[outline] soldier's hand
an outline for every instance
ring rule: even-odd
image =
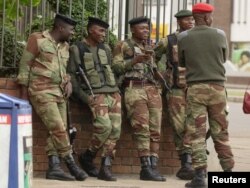
[[[147,54],[137,54],[134,58],[132,64],[133,62],[133,66],[134,65],[138,63],[142,63],[147,61],[151,59],[151,56]]]
[[[65,93],[64,94],[66,98],[69,98],[72,93],[72,85],[70,81],[69,80],[65,86],[64,91]]]

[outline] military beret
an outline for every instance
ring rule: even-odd
[[[144,16],[140,17],[134,18],[130,20],[128,21],[130,22],[128,22],[131,26],[137,24],[146,22],[146,23],[150,24],[150,19]]]
[[[188,10],[181,10],[174,15],[176,18],[187,17],[192,16],[192,11]]]
[[[94,17],[88,17],[88,25],[98,25],[106,29],[109,27],[109,24],[106,22],[98,18]]]
[[[78,23],[77,22],[69,17],[68,17],[65,15],[60,14],[56,14],[55,19],[59,19],[68,24],[74,26]]]
[[[192,9],[192,12],[195,13],[208,13],[213,12],[214,8],[212,5],[204,3],[198,3],[194,5]]]

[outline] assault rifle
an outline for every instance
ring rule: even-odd
[[[79,64],[78,68],[79,72],[76,73],[80,76],[80,77],[83,83],[84,81],[90,91],[91,94],[94,99],[95,99],[95,94],[94,96],[93,90],[85,73],[81,64]]]
[[[156,73],[157,78],[161,79],[159,80],[161,81],[168,92],[171,92],[171,90],[166,81],[162,75],[157,69],[158,68],[153,68],[151,62],[150,63],[146,63],[146,66],[147,64],[152,74],[155,75]],[[152,56],[154,52],[153,50],[143,50],[144,54],[146,54]]]
[[[69,101],[67,101],[67,126],[69,138],[71,147],[72,147],[72,150],[73,154],[76,154],[76,152],[74,148],[74,141],[76,137],[77,131],[76,127],[75,127],[72,125],[71,114]]]

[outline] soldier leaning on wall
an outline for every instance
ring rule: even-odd
[[[154,62],[154,52],[151,46],[147,44],[149,33],[150,20],[145,17],[139,17],[131,20],[129,22],[132,34],[132,38],[125,41],[122,41],[117,44],[113,52],[114,59],[112,67],[117,76],[123,78],[121,84],[124,89],[124,101],[126,108],[128,117],[130,120],[131,125],[133,129],[133,136],[141,162],[140,180],[166,181],[166,178],[161,175],[158,170],[157,167],[159,156],[159,145],[161,129],[162,107],[162,102],[157,80],[155,78],[157,72],[156,65]]]
[[[91,176],[96,177],[99,179],[109,181],[116,181],[116,179],[113,175],[111,170],[112,162],[115,156],[115,149],[116,143],[120,137],[121,127],[121,97],[111,67],[112,58],[110,49],[108,45],[104,44],[107,29],[109,25],[101,19],[93,17],[89,17],[87,26],[88,36],[70,47],[70,61],[67,70],[71,76],[73,87],[73,93],[82,103],[86,103],[91,109],[93,116],[93,134],[89,146],[86,151],[82,152],[79,156],[79,162],[84,170]],[[97,169],[93,162],[99,150],[101,150],[101,157],[102,157],[100,170]]]
[[[69,57],[69,45],[67,42],[74,33],[75,21],[63,15],[57,14],[54,20],[54,24],[52,30],[47,30],[43,32],[32,33],[29,37],[28,42],[21,59],[19,67],[19,73],[17,78],[18,82],[21,86],[21,97],[24,99],[29,99],[34,109],[48,130],[48,134],[46,150],[49,160],[49,168],[46,173],[46,178],[51,179],[69,181],[77,180],[81,181],[86,179],[88,177],[86,173],[77,166],[72,155],[72,151],[66,129],[67,119],[66,111],[67,101],[72,92],[72,86],[70,80],[70,76],[65,72]],[[59,157],[66,163],[71,175],[65,173],[60,166],[60,161]]]

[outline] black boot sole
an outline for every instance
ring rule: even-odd
[[[147,178],[141,178],[140,176],[140,180],[147,181],[153,181],[164,182],[167,180],[164,178],[159,179]],[[164,181],[164,179],[165,179],[165,180]]]
[[[68,178],[66,178],[55,176],[46,176],[46,179],[53,180],[67,181],[75,181],[76,180],[73,176],[72,179]]]
[[[96,174],[89,172],[84,169],[87,174],[91,177],[98,177],[98,173]]]
[[[195,175],[188,174],[190,175],[184,175],[176,174],[176,178],[177,177],[182,180],[192,180],[194,176]]]

